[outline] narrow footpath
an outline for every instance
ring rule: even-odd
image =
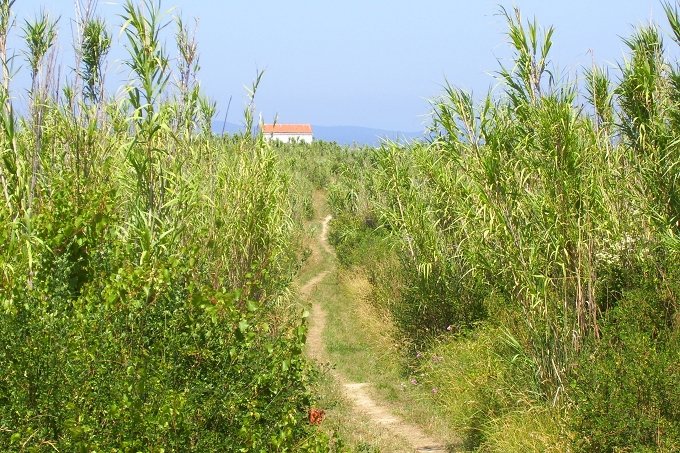
[[[372,384],[367,382],[352,382],[346,378],[341,371],[331,367],[330,375],[342,390],[343,397],[350,402],[352,410],[361,415],[394,438],[394,445],[403,445],[403,452],[444,452],[448,451],[442,442],[430,437],[418,426],[406,422],[391,412],[390,408],[385,404],[373,398],[369,392]],[[307,339],[307,352],[310,357],[321,364],[329,362],[324,343],[324,332],[326,325],[326,313],[324,309],[324,304],[329,302],[320,299],[317,294],[317,288],[334,273],[337,272],[334,251],[328,242],[328,232],[331,215],[322,220],[320,234],[311,245],[312,253],[309,262],[315,270],[300,289],[301,297],[311,305],[310,320],[310,327]]]

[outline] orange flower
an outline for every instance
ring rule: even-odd
[[[308,413],[308,417],[310,425],[320,425],[324,419],[325,415],[325,411],[320,409],[311,408]]]

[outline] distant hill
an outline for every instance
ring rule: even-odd
[[[348,145],[379,146],[383,140],[388,140],[402,142],[409,141],[423,137],[423,133],[397,131],[351,126],[313,126],[314,135],[315,139],[336,142],[343,145]]]
[[[335,142],[342,145],[375,146],[379,146],[383,140],[387,140],[403,142],[425,137],[423,133],[395,131],[354,126],[324,126],[312,125],[315,139],[331,142]],[[225,132],[232,134],[243,131],[243,126],[228,122],[224,128]],[[212,129],[217,133],[221,133],[223,128],[223,122],[215,122]]]

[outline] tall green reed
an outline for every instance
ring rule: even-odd
[[[32,151],[31,162],[31,180],[29,196],[29,207],[32,206],[41,167],[42,137],[44,117],[48,95],[49,85],[53,80],[54,61],[48,53],[55,46],[57,35],[56,26],[58,22],[43,11],[39,17],[32,21],[26,21],[23,30],[23,36],[27,46],[25,56],[31,72],[30,106],[35,144]]]
[[[196,126],[196,119],[199,108],[200,96],[200,88],[197,82],[197,74],[200,69],[198,47],[196,37],[196,29],[198,25],[198,20],[193,30],[187,25],[179,16],[176,20],[177,31],[175,37],[178,53],[178,84],[179,94],[177,108],[177,130],[184,132],[188,137],[192,135]]]
[[[425,296],[412,302],[430,309],[432,315],[421,319],[421,330],[451,325],[468,325],[490,313],[503,313],[509,337],[534,372],[535,384],[545,397],[557,402],[563,396],[574,361],[586,340],[599,337],[601,313],[617,301],[619,288],[605,276],[613,262],[628,257],[627,238],[640,236],[649,226],[642,221],[635,224],[626,214],[631,207],[630,186],[620,185],[620,176],[634,185],[632,170],[622,150],[616,146],[613,95],[606,73],[596,68],[586,73],[588,98],[592,103],[593,117],[577,106],[577,83],[555,80],[549,62],[553,28],[543,30],[533,21],[525,22],[518,11],[501,10],[509,26],[508,38],[514,52],[514,64],[498,71],[504,92],[499,98],[489,94],[476,106],[470,94],[447,85],[444,96],[434,104],[434,142],[426,147],[416,146],[407,152],[391,145],[379,154],[378,163],[383,221],[400,237],[407,259],[420,276],[414,287]]]
[[[621,132],[632,153],[631,157],[643,181],[644,187],[644,195],[652,197],[655,203],[657,212],[655,216],[660,224],[672,230],[676,236],[680,231],[680,169],[678,163],[680,159],[680,146],[677,136],[678,121],[679,77],[678,68],[671,65],[665,57],[663,39],[657,27],[649,26],[637,30],[633,36],[625,41],[631,52],[630,56],[621,68],[622,79],[616,93],[621,112]],[[678,9],[665,2],[665,10],[676,41],[680,35],[678,25]]]
[[[165,182],[160,164],[163,148],[158,147],[155,139],[164,127],[160,114],[159,106],[170,76],[168,58],[160,40],[160,33],[167,25],[163,20],[159,2],[146,0],[138,7],[129,0],[124,6],[123,28],[127,41],[127,46],[130,58],[126,62],[134,76],[128,89],[128,101],[133,113],[132,125],[135,136],[128,149],[128,158],[136,173],[138,194],[143,201],[143,209],[147,211],[150,219],[156,215],[163,204],[164,186]]]

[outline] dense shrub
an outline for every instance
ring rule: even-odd
[[[189,269],[171,265],[154,269],[124,264],[109,276],[83,289],[83,296],[70,302],[32,293],[14,300],[14,313],[4,313],[0,323],[2,376],[1,381],[0,442],[10,450],[50,445],[61,450],[87,451],[114,448],[123,451],[160,446],[169,450],[230,451],[240,448],[275,450],[297,441],[305,428],[305,412],[311,401],[305,389],[308,373],[301,352],[306,332],[302,324],[276,327],[266,324],[267,316],[251,302],[249,310],[241,310],[237,294],[192,286]],[[154,271],[161,275],[150,295],[145,279]]]
[[[582,451],[605,452],[621,450],[673,451],[680,447],[680,332],[673,324],[672,315],[676,309],[654,291],[637,290],[626,294],[617,307],[609,311],[603,328],[602,341],[585,350],[573,381],[575,406],[574,430],[580,433],[577,444]]]
[[[16,231],[5,215],[2,230],[9,246],[2,255],[3,278],[0,323],[0,442],[8,450],[55,448],[68,451],[165,449],[200,451],[234,451],[241,448],[276,451],[316,438],[306,423],[306,411],[312,400],[306,388],[312,376],[302,355],[306,329],[301,315],[276,303],[296,267],[281,254],[271,266],[267,261],[279,246],[295,249],[291,230],[278,228],[262,236],[260,246],[248,248],[248,272],[235,273],[244,252],[225,255],[230,246],[228,234],[201,245],[201,234],[207,233],[202,222],[182,226],[184,234],[157,236],[151,245],[125,222],[121,191],[114,182],[90,189],[75,198],[72,180],[55,176],[51,181],[51,198],[41,204],[40,214],[31,219],[32,236],[12,250]],[[268,183],[277,184],[275,173],[255,173],[248,181],[252,188],[265,176]],[[230,265],[231,277],[226,272],[216,280],[213,272]],[[272,197],[258,207],[261,214],[278,198]],[[242,209],[241,221],[250,221]],[[257,167],[256,158],[246,165]],[[243,242],[245,235],[233,239]]]

